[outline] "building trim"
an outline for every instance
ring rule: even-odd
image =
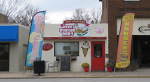
[[[106,40],[106,37],[44,37],[44,40],[61,40],[66,39],[71,40],[76,39],[74,40],[78,39],[77,40],[83,39],[87,39],[85,40],[90,39],[95,39]]]

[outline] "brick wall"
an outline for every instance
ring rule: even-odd
[[[115,64],[117,49],[117,18],[121,18],[125,13],[130,12],[135,13],[135,18],[150,18],[150,0],[144,0],[131,2],[122,0],[102,0],[103,5],[102,20],[100,21],[105,22],[109,23],[108,24],[108,31],[109,35],[108,33],[109,43],[109,51],[110,63],[114,65]]]

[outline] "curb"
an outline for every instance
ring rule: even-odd
[[[100,73],[94,72],[96,73],[47,73],[41,74],[41,76],[36,75],[38,74],[28,73],[0,73],[0,79],[42,79],[57,78],[150,78],[150,74],[148,73],[142,73],[144,74],[140,73]]]
[[[51,77],[47,76],[33,76],[31,77],[0,77],[0,79],[43,79],[56,78],[150,78],[150,76],[84,76],[76,77],[70,76],[72,77],[64,76],[66,77],[62,76],[55,77],[57,76],[52,77],[51,75]]]

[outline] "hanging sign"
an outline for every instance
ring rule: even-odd
[[[124,15],[122,21],[121,27],[120,30],[121,28],[120,32],[118,44],[117,58],[116,63],[116,68],[126,68],[128,67],[130,63],[131,49],[132,34],[133,28],[134,17],[134,13],[128,13]]]
[[[77,36],[78,37],[83,36],[87,36],[89,32],[88,33],[89,28],[89,24],[85,23],[87,22],[83,20],[68,20],[64,21],[63,25],[62,23],[59,29],[60,34],[63,36]]]

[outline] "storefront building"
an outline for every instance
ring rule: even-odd
[[[91,24],[93,25],[88,24],[87,25],[85,21],[80,21],[74,20],[76,21],[68,20],[70,21],[65,21],[64,23],[60,25],[52,24],[47,24],[45,29],[44,36],[43,53],[42,60],[45,60],[46,62],[46,70],[49,72],[53,72],[55,71],[60,72],[64,71],[77,72],[83,72],[82,64],[84,63],[88,63],[89,65],[89,71],[105,71],[106,58],[106,54],[108,54],[107,45],[108,47],[107,36],[107,24],[103,23],[104,24]],[[58,65],[57,70],[54,70],[56,69],[51,67],[55,64],[57,64]]]
[[[0,23],[8,23],[8,21],[7,16],[6,16],[2,14],[0,14]]]
[[[150,68],[150,61],[149,57],[150,52],[149,47],[150,49],[150,13],[149,8],[150,10],[150,4],[149,6],[150,1],[148,0],[98,0],[103,3],[103,8],[102,19],[101,23],[102,22],[108,23],[108,34],[109,42],[108,46],[109,54],[109,64],[114,67],[115,65],[117,52],[118,38],[120,30],[121,20],[121,19],[125,13],[135,13],[135,18],[133,27],[132,40],[132,52],[130,62],[131,60],[130,66],[127,68],[125,69],[129,70],[133,70],[141,68]]]
[[[1,24],[0,27],[0,71],[15,72],[20,72],[24,70],[24,67],[26,55],[26,50],[28,41],[27,37],[28,39],[28,32],[30,31],[23,26],[14,24]]]

